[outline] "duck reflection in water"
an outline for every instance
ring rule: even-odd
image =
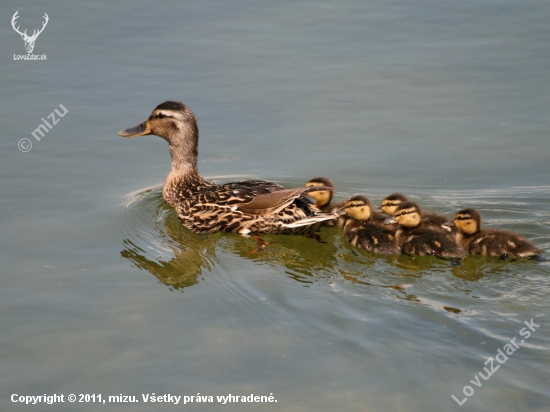
[[[212,271],[218,264],[217,255],[225,253],[237,255],[246,260],[275,267],[282,267],[285,273],[299,282],[312,283],[316,278],[334,276],[338,243],[334,241],[341,231],[327,227],[325,235],[333,241],[320,243],[313,239],[302,236],[287,235],[283,236],[263,234],[261,238],[249,237],[223,232],[205,235],[196,234],[182,227],[173,210],[164,204],[157,190],[138,195],[128,202],[126,213],[139,219],[146,215],[156,215],[154,227],[146,220],[135,222],[133,217],[129,215],[131,228],[127,228],[124,242],[124,249],[120,252],[122,257],[131,261],[135,267],[149,271],[162,283],[173,289],[181,289],[197,284],[203,274]]]

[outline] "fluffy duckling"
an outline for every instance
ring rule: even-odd
[[[392,216],[400,205],[404,202],[409,200],[407,196],[403,194],[399,193],[394,193],[389,195],[383,199],[381,204],[380,211],[387,215]]]
[[[318,190],[307,194],[317,202],[313,205],[322,212],[331,213],[335,213],[342,209],[344,202],[331,203],[333,195],[333,190]],[[304,186],[308,188],[315,187],[322,187],[334,189],[334,184],[329,178],[320,176],[310,179]],[[345,215],[342,215],[334,219],[323,222],[323,225],[340,228],[344,227],[346,219]]]
[[[309,193],[308,196],[316,200],[315,207],[324,212],[335,212],[343,206],[344,202],[335,203],[331,203],[333,195],[333,190],[319,190],[314,192]],[[305,185],[305,187],[324,187],[334,189],[334,185],[332,181],[326,177],[316,177],[309,180]]]
[[[356,195],[346,201],[344,206],[347,217],[348,215],[344,228],[344,236],[346,240],[354,246],[359,247],[369,252],[385,254],[396,254],[400,251],[396,244],[394,233],[390,230],[379,225],[374,222],[372,217],[373,211],[372,205],[370,201],[366,196]]]
[[[395,234],[397,244],[402,252],[406,254],[412,254],[424,256],[431,255],[441,258],[448,259],[461,258],[466,255],[465,250],[446,234],[442,232],[432,229],[430,224],[423,221],[420,207],[415,202],[405,201],[395,210],[394,215],[386,220],[387,225],[396,223],[400,225]]]
[[[465,209],[456,213],[453,220],[447,223],[449,226],[454,227],[458,230],[456,237],[458,242],[468,253],[489,256],[498,256],[502,258],[534,257],[540,255],[542,251],[518,234],[502,230],[481,228],[481,214],[474,209]]]
[[[449,220],[448,216],[426,211],[422,211],[422,223],[432,229],[441,231],[450,232],[451,230],[448,226],[444,226]],[[406,195],[399,193],[393,193],[383,199],[380,210],[384,213],[392,217],[399,206],[403,203],[409,201],[408,197]]]

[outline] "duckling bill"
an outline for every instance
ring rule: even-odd
[[[183,226],[197,233],[211,233],[219,231],[225,231],[243,234],[258,233],[305,234],[316,230],[322,222],[336,218],[337,214],[323,212],[312,206],[306,195],[318,191],[332,191],[331,187],[319,186],[286,189],[275,183],[263,180],[250,180],[219,185],[202,178],[197,167],[199,130],[195,116],[189,107],[181,102],[167,101],[156,107],[146,121],[134,127],[123,130],[118,135],[128,138],[146,135],[156,135],[168,141],[172,162],[172,167],[163,184],[163,198],[167,204],[174,208]]]

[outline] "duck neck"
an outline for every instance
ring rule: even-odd
[[[206,181],[199,173],[197,166],[197,145],[188,142],[178,143],[169,142],[169,149],[172,160],[172,168],[165,181],[163,187],[163,197],[167,204],[173,207],[184,199],[192,195],[199,186],[210,185],[211,183]]]
[[[169,143],[169,149],[172,161],[172,166],[170,174],[175,176],[179,176],[181,179],[186,180],[195,176],[200,176],[197,167],[197,158],[198,152],[197,148],[192,145],[177,143]]]

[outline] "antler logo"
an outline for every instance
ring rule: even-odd
[[[44,15],[45,20],[43,23],[43,27],[39,30],[34,30],[32,36],[27,36],[27,29],[23,32],[19,31],[19,26],[16,27],[16,21],[18,17],[19,19],[18,11],[16,11],[12,18],[11,24],[15,31],[20,34],[22,38],[25,42],[25,47],[29,55],[34,50],[35,42],[40,33],[43,31],[47,24],[49,19],[48,15],[45,12]]]

